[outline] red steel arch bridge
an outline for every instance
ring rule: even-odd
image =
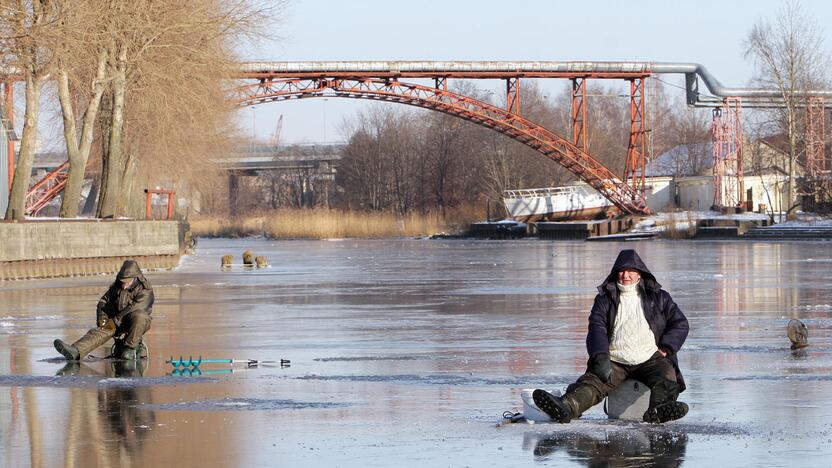
[[[775,107],[783,104],[777,90],[723,87],[702,65],[691,63],[619,62],[565,62],[543,61],[521,62],[469,61],[373,61],[368,62],[252,62],[241,64],[239,78],[250,82],[236,89],[238,105],[246,106],[275,101],[313,97],[338,97],[396,102],[444,112],[498,131],[532,148],[566,168],[598,191],[626,214],[643,215],[651,212],[644,199],[646,140],[649,124],[646,113],[646,79],[656,74],[685,74],[687,103],[692,106],[714,108],[713,138],[715,189],[715,205],[743,207],[741,107]],[[623,174],[616,174],[589,155],[586,140],[586,81],[591,79],[624,80],[630,83],[630,133]],[[571,136],[562,136],[524,117],[522,111],[521,80],[529,78],[553,78],[568,79],[572,81]],[[800,92],[807,98],[809,168],[818,174],[829,174],[832,165],[824,150],[825,107],[832,105],[832,90]],[[499,107],[448,90],[448,79],[497,79],[505,81],[505,107]],[[432,81],[433,86],[413,83],[412,79]],[[700,80],[706,85],[708,93],[699,93]]]
[[[650,76],[649,66],[638,64],[625,68],[615,67],[605,70],[582,66],[559,70],[539,66],[542,62],[521,63],[509,62],[281,62],[259,63],[244,63],[239,78],[252,81],[236,89],[238,104],[244,106],[260,104],[267,102],[313,97],[338,97],[387,101],[411,105],[450,114],[500,132],[532,148],[566,168],[605,196],[623,212],[630,214],[650,214],[643,195],[645,146],[644,91],[645,79]],[[625,174],[616,174],[595,159],[587,152],[585,131],[586,109],[583,104],[586,94],[585,80],[590,78],[630,80],[632,93],[631,106],[632,124]],[[573,80],[573,138],[565,138],[523,116],[521,82],[525,78],[567,78]],[[448,90],[448,79],[505,79],[506,107],[500,107]],[[414,83],[411,79],[432,80],[433,86]]]

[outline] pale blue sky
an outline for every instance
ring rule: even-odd
[[[692,62],[703,63],[725,86],[743,86],[751,78],[752,65],[743,59],[742,43],[755,18],[773,18],[782,4],[780,0],[730,1],[560,1],[428,0],[403,2],[356,0],[345,2],[290,0],[283,24],[277,27],[284,39],[274,42],[265,42],[245,54],[251,59],[272,60],[626,60]],[[240,126],[244,134],[252,134],[252,119],[257,121],[255,131],[258,138],[269,139],[279,115],[284,115],[282,140],[287,143],[322,141],[326,120],[326,140],[342,140],[341,122],[369,102],[331,98],[326,101],[315,99],[266,104],[241,111]],[[803,9],[823,25],[832,23],[832,1],[801,1]],[[494,90],[496,83],[484,82],[484,87]],[[561,80],[551,86],[564,86]]]

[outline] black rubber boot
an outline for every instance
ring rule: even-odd
[[[562,423],[569,423],[573,416],[568,404],[565,402],[563,397],[557,397],[548,392],[537,388],[533,393],[533,399],[536,406],[552,418],[555,422]]]
[[[679,393],[679,388],[677,382],[667,380],[657,384],[651,389],[650,400],[648,409],[643,416],[644,421],[650,423],[664,423],[670,421],[679,419],[685,416],[689,409],[688,405],[682,402],[675,401]]]
[[[79,350],[75,347],[66,343],[59,339],[55,339],[53,343],[56,350],[65,357],[67,361],[76,361],[80,360],[80,354]]]
[[[686,403],[675,401],[670,401],[650,408],[643,414],[643,420],[648,423],[658,424],[680,419],[688,413],[689,408]]]
[[[570,385],[565,394],[561,397],[556,397],[542,390],[535,390],[533,397],[535,404],[557,422],[562,423],[567,423],[574,419],[580,418],[583,412],[595,405],[601,398],[593,388],[587,385]]]

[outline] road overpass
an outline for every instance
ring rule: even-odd
[[[288,179],[299,185],[298,189],[301,193],[304,200],[314,200],[317,181],[333,181],[338,170],[345,144],[339,143],[312,143],[295,145],[270,145],[258,144],[238,147],[234,154],[226,158],[212,160],[213,163],[228,173],[229,210],[233,214],[237,212],[240,176],[258,176],[270,173],[284,176],[284,181]]]
[[[340,162],[344,144],[326,144],[313,143],[297,145],[260,145],[240,146],[234,154],[226,158],[212,160],[212,162],[222,169],[244,175],[257,175],[258,171],[316,170],[323,172],[336,170]]]

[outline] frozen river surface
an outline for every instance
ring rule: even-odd
[[[287,241],[202,239],[196,255],[185,258],[177,270],[148,273],[157,295],[151,332],[145,337],[152,357],[143,366],[130,367],[99,360],[66,367],[52,347],[53,338],[75,339],[94,323],[95,304],[112,278],[107,276],[0,283],[0,466],[475,466],[829,466],[832,455],[832,243],[647,242],[607,243],[524,241]],[[563,388],[584,371],[586,320],[596,289],[621,248],[635,248],[689,318],[692,330],[679,358],[689,389],[679,397],[692,407],[685,419],[660,426],[608,421],[599,406],[572,424],[499,424],[503,411],[521,409],[520,390],[527,387]],[[202,365],[203,375],[171,375],[166,359],[180,356],[291,361],[291,367],[265,365],[255,368]],[[220,257],[248,249],[269,259],[269,269],[219,271]],[[811,346],[802,352],[790,352],[785,326],[790,318],[801,318],[809,327]]]

